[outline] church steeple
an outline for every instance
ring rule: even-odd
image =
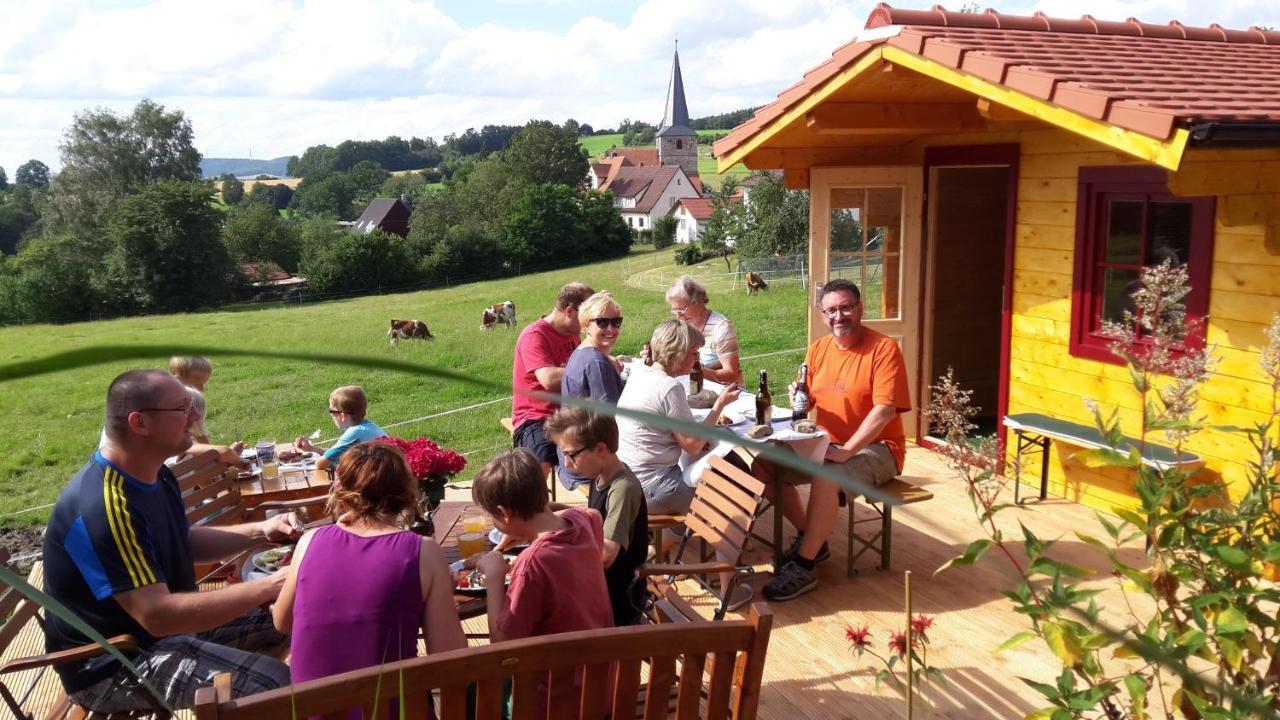
[[[677,47],[674,55],[665,107],[663,120],[657,133],[658,136],[696,136],[695,132],[689,127],[690,121],[686,101]]]
[[[660,165],[679,165],[686,174],[692,177],[698,175],[697,164],[697,133],[691,128],[677,48],[674,54],[663,120],[656,134]]]

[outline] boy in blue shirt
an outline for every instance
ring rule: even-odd
[[[336,388],[329,397],[329,411],[334,423],[342,433],[333,446],[327,450],[314,446],[305,436],[299,436],[295,441],[295,448],[300,451],[322,453],[322,457],[317,460],[316,467],[320,469],[335,467],[343,454],[350,448],[360,443],[385,436],[386,432],[365,417],[368,403],[367,396],[361,387],[353,385]]]

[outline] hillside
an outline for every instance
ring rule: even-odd
[[[224,174],[229,173],[237,177],[254,177],[260,174],[268,174],[283,177],[287,175],[286,169],[289,157],[285,156],[267,160],[261,159],[235,158],[216,158],[206,157],[201,159],[200,168],[204,178],[216,178]]]

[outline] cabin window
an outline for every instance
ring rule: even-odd
[[[1138,285],[1141,269],[1167,260],[1187,267],[1191,289],[1186,301],[1188,320],[1200,320],[1207,316],[1213,240],[1214,197],[1176,197],[1169,192],[1166,172],[1154,167],[1098,167],[1079,170],[1075,265],[1070,346],[1072,355],[1112,363],[1123,362],[1108,349],[1109,341],[1100,335],[1105,322],[1120,323],[1135,312],[1131,295]],[[1203,347],[1205,341],[1203,324],[1197,333],[1188,334],[1183,343],[1189,347]]]

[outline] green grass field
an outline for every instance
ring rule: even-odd
[[[579,279],[616,294],[628,319],[617,352],[634,355],[657,323],[670,316],[660,291],[632,288],[623,281],[624,263],[635,269],[670,263],[670,250],[636,253],[629,258],[522,277],[405,294],[368,297],[296,307],[267,306],[206,313],[131,318],[69,325],[0,328],[0,366],[66,351],[110,344],[197,345],[228,349],[350,354],[373,359],[393,359],[450,369],[497,386],[481,387],[396,371],[273,358],[211,355],[216,370],[207,389],[209,430],[214,441],[288,439],[320,428],[325,440],[337,435],[327,413],[327,394],[334,386],[362,384],[371,397],[370,417],[384,426],[508,396],[515,331],[480,331],[479,313],[486,304],[513,299],[522,327],[550,308],[557,289],[566,282]],[[91,454],[99,437],[105,391],[111,377],[131,367],[164,366],[170,353],[162,348],[152,360],[117,362],[0,383],[0,432],[11,448],[0,459],[0,526],[43,524],[49,510],[12,514],[52,502],[69,477]],[[802,347],[805,339],[803,294],[799,287],[782,287],[754,297],[712,288],[712,306],[735,321],[745,357]],[[509,441],[497,421],[510,413],[508,400],[392,429],[400,437],[427,436],[470,455],[464,478]],[[405,342],[390,348],[384,335],[390,317],[426,319],[437,339],[433,342]],[[744,362],[748,384],[754,388],[761,367],[777,378],[791,378],[803,354],[797,351]]]

